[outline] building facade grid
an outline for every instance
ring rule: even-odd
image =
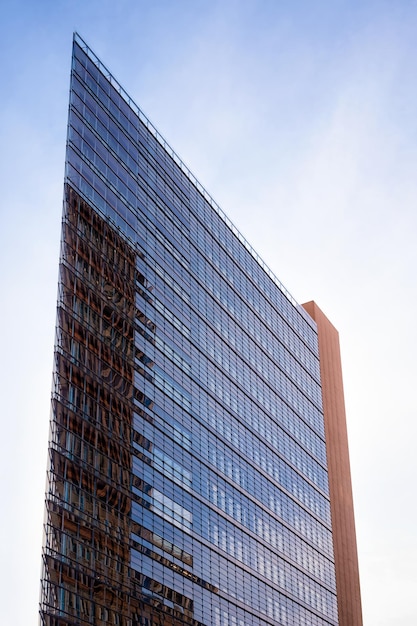
[[[75,35],[73,47],[57,321],[41,601],[41,625],[73,624],[262,626],[267,624],[337,626],[338,618],[330,504],[317,332],[315,323],[289,295],[228,220],[81,39]]]

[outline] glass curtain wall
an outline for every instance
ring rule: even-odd
[[[233,626],[301,625],[334,626],[338,623],[316,325],[279,283],[85,43],[76,34],[73,49],[52,407],[41,599],[41,625],[78,624]]]

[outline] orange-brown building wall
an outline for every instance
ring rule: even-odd
[[[331,509],[335,562],[336,584],[340,626],[363,626],[362,616],[359,575],[351,479],[341,363],[338,332],[313,300],[302,305],[317,324],[325,428]]]

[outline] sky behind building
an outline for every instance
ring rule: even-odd
[[[4,623],[35,624],[38,598],[52,355],[72,32],[77,29],[112,71],[297,300],[316,300],[340,332],[355,503],[364,621],[367,626],[409,626],[417,620],[415,557],[417,553],[415,486],[417,476],[414,447],[417,406],[414,390],[417,371],[415,360],[417,301],[416,271],[417,185],[415,174],[417,155],[416,41],[417,5],[413,1],[385,2],[227,1],[118,1],[12,3],[5,0],[2,12],[3,31],[0,46],[1,91],[0,232],[1,290],[4,302],[1,319],[3,426],[0,457],[4,511],[0,525],[2,540],[0,577]]]

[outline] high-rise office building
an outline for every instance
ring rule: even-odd
[[[85,43],[76,34],[73,47],[56,338],[40,613],[42,626],[88,625],[149,626],[291,626],[361,626],[361,611],[341,372],[337,333],[315,304],[298,305]]]

